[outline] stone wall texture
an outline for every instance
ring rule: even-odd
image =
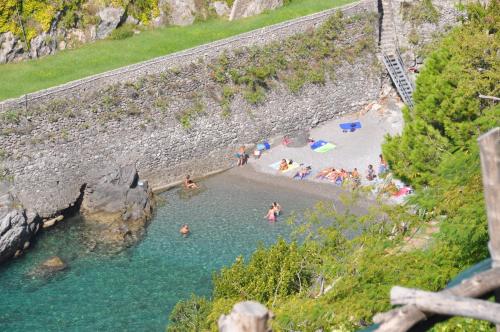
[[[42,217],[48,217],[72,205],[79,197],[82,184],[88,183],[111,171],[118,165],[135,164],[142,178],[147,179],[154,188],[180,179],[185,174],[202,175],[234,164],[233,155],[239,145],[259,142],[260,140],[311,127],[345,113],[357,111],[379,95],[381,70],[372,68],[377,56],[371,52],[366,52],[351,62],[341,62],[335,70],[335,79],[326,81],[325,85],[307,85],[296,95],[280,84],[269,91],[263,104],[251,105],[238,94],[231,103],[231,115],[225,115],[220,104],[220,90],[210,77],[210,66],[222,53],[231,51],[234,57],[231,61],[237,61],[238,50],[251,48],[256,45],[262,45],[313,29],[325,21],[335,10],[327,11],[173,54],[34,93],[22,98],[6,101],[0,104],[0,117],[12,120],[0,123],[0,147],[3,157],[3,166],[13,178],[13,188],[18,198],[27,209],[34,210]],[[346,16],[376,11],[376,2],[364,1],[340,8]],[[189,109],[197,109],[199,114],[192,119],[188,129],[178,118]]]

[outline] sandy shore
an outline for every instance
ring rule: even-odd
[[[348,190],[335,185],[328,181],[314,179],[314,175],[322,169],[328,167],[343,168],[351,172],[356,166],[362,175],[363,184],[369,184],[365,177],[368,164],[373,164],[375,169],[378,170],[381,145],[386,134],[394,135],[401,132],[403,126],[402,105],[394,90],[386,88],[381,93],[381,97],[366,107],[353,114],[346,115],[325,123],[311,130],[308,136],[316,140],[324,140],[335,144],[336,148],[325,153],[319,153],[312,150],[308,144],[301,147],[290,147],[282,145],[280,140],[262,155],[260,159],[255,159],[251,156],[247,165],[214,172],[206,176],[224,173],[216,176],[231,177],[231,181],[246,181],[262,184],[263,191],[267,187],[272,186],[295,192],[299,195],[313,196],[320,200],[331,200],[335,203],[340,203],[339,196],[343,194],[349,194]],[[298,169],[283,173],[273,169],[270,165],[282,159],[291,159],[295,161],[312,167],[312,174],[304,180],[298,180],[292,178]],[[362,128],[352,132],[344,132],[340,129],[339,123],[358,121],[362,122]],[[358,212],[363,212],[376,201],[368,196],[358,202]],[[181,184],[182,180],[162,187],[154,188],[158,192],[164,191]],[[247,151],[250,155],[252,151]]]
[[[312,167],[312,175],[301,181],[305,183],[310,182],[321,183],[332,184],[324,180],[314,180],[314,175],[322,169],[328,167],[342,168],[351,171],[356,167],[362,175],[364,184],[368,182],[365,178],[367,168],[369,164],[373,165],[376,171],[378,170],[381,145],[386,134],[394,135],[401,132],[403,125],[403,121],[401,109],[403,105],[393,90],[385,89],[380,99],[355,113],[325,123],[311,130],[309,137],[315,140],[322,140],[330,142],[336,145],[336,149],[323,153],[314,152],[307,143],[304,147],[289,147],[279,144],[264,152],[260,159],[255,159],[251,156],[249,164],[256,172],[281,177],[293,177],[297,170],[282,173],[270,167],[270,165],[282,159],[291,159],[296,162]],[[353,132],[344,132],[340,129],[339,123],[360,121],[363,127]],[[246,167],[238,167],[242,169]]]

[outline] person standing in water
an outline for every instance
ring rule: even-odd
[[[268,211],[265,217],[266,218],[267,218],[270,223],[276,222],[276,217],[275,210],[274,206],[271,206]]]
[[[281,207],[279,203],[275,202],[273,202],[272,206],[275,212],[275,215],[276,217],[280,215],[281,213],[282,208]]]

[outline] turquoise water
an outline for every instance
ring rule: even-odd
[[[176,189],[161,195],[167,202],[158,208],[144,238],[140,243],[117,254],[107,254],[89,250],[83,226],[78,217],[69,219],[39,236],[39,240],[24,257],[0,267],[0,331],[165,331],[169,313],[178,300],[189,297],[191,293],[202,295],[211,295],[211,274],[225,265],[230,265],[239,254],[248,257],[261,241],[268,246],[280,235],[286,236],[290,231],[282,217],[278,223],[270,224],[263,218],[271,201],[279,201],[285,209],[284,218],[291,213],[292,207],[300,218],[302,212],[318,200],[268,186],[264,189],[259,185],[222,174],[203,181],[204,190],[195,195],[185,195],[183,191]],[[56,254],[69,264],[69,268],[48,279],[30,276],[29,272],[38,264]],[[191,237],[183,238],[177,232],[183,223],[188,223],[192,231]]]

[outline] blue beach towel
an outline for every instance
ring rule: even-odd
[[[270,148],[270,144],[266,141],[262,142],[264,143],[257,144],[256,148],[258,149],[256,150],[269,150]]]
[[[362,129],[361,122],[357,121],[359,122],[355,122],[343,123],[339,125],[342,130],[345,131],[354,131],[357,129]]]
[[[333,150],[336,146],[333,144],[322,140],[318,140],[311,144],[310,146],[313,151],[321,153],[327,152]]]

